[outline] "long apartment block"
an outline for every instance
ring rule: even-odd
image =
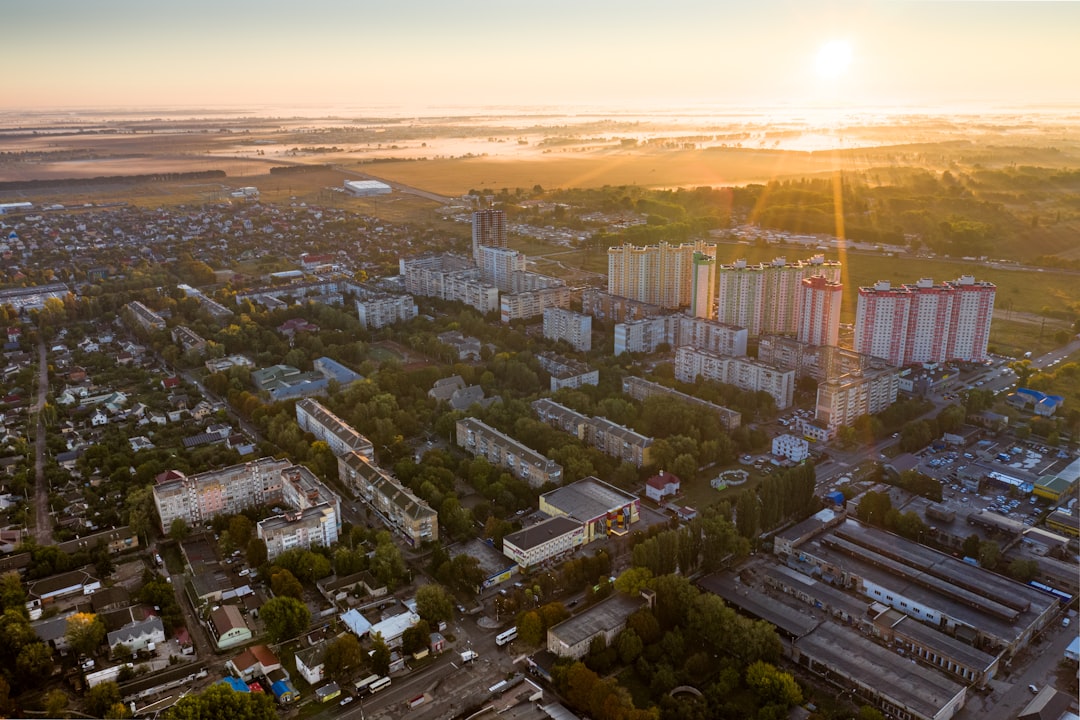
[[[516,477],[536,488],[548,483],[560,484],[562,480],[562,467],[556,462],[533,450],[475,418],[462,418],[456,424],[456,444],[477,456],[483,457],[494,466],[507,469]]]
[[[386,525],[398,532],[415,546],[427,541],[439,540],[438,514],[424,501],[413,494],[398,481],[361,454],[353,451],[338,457],[339,479],[350,489],[367,503],[382,519]]]
[[[639,468],[649,463],[653,438],[644,435],[599,416],[586,416],[547,398],[542,398],[532,403],[533,410],[542,421],[574,436],[608,455],[632,464]]]
[[[339,456],[351,451],[355,451],[369,458],[373,458],[373,444],[366,438],[318,402],[308,397],[296,403],[296,415],[298,424],[303,431],[313,433],[318,440],[326,442],[335,455]]]

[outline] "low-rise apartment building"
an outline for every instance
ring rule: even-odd
[[[320,403],[310,398],[304,398],[297,403],[295,409],[298,424],[303,431],[313,433],[318,440],[325,441],[337,457],[354,450],[367,457],[373,458],[373,444],[365,437],[339,418]]]
[[[434,510],[395,479],[358,452],[353,451],[338,457],[339,478],[350,490],[366,502],[382,519],[387,526],[398,532],[415,546],[428,541],[437,541],[439,536],[438,517]]]
[[[457,445],[476,455],[483,457],[494,466],[507,469],[516,477],[536,488],[548,483],[559,484],[562,479],[562,468],[559,464],[522,444],[475,418],[462,418],[456,423],[456,441]]]

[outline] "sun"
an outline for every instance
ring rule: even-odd
[[[852,61],[852,49],[850,43],[845,40],[832,40],[821,46],[816,57],[816,68],[818,76],[824,79],[835,80],[845,75]]]

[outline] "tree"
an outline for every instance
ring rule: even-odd
[[[802,702],[802,692],[798,685],[790,674],[779,670],[773,665],[758,660],[747,667],[746,674],[746,683],[757,695],[762,702],[770,704],[782,704],[788,707]]]
[[[402,637],[402,650],[407,653],[413,653],[420,652],[429,647],[431,631],[429,624],[425,620],[421,620],[404,631]]]
[[[288,570],[283,568],[273,571],[270,578],[271,589],[275,596],[285,596],[294,598],[298,600],[302,600],[303,594],[303,587],[299,580]]]
[[[268,561],[268,553],[266,544],[263,539],[256,537],[252,537],[247,544],[246,553],[246,558],[249,565],[254,568],[259,568]]]
[[[879,710],[868,705],[864,705],[860,707],[856,717],[859,720],[884,720],[884,716]]]
[[[441,584],[426,584],[418,588],[416,592],[416,602],[418,615],[431,624],[437,624],[442,621],[449,621],[452,617],[454,605],[451,595]]]
[[[531,610],[521,614],[517,619],[518,638],[522,643],[533,646],[540,645],[544,639],[545,628],[540,614],[537,611]]]
[[[991,570],[995,568],[1000,558],[1000,546],[995,541],[985,541],[980,543],[979,548],[978,558],[980,566]]]
[[[187,522],[184,518],[175,518],[170,525],[169,536],[170,538],[176,541],[181,541],[187,537],[190,532]]]
[[[292,597],[275,597],[265,603],[260,610],[260,614],[268,634],[273,642],[280,642],[297,636],[307,629],[311,618],[310,611],[304,603]]]
[[[87,693],[84,700],[86,713],[94,717],[104,718],[109,715],[111,710],[117,705],[123,707],[118,686],[115,682],[109,681],[93,686]]]
[[[616,639],[615,646],[621,662],[626,665],[632,664],[642,652],[644,646],[641,639],[633,629],[629,628],[622,631]]]
[[[26,595],[17,571],[11,571],[0,577],[0,613],[10,608],[19,610],[25,615],[27,611],[25,607]]]
[[[228,718],[232,720],[277,720],[277,710],[269,696],[264,693],[240,693],[223,684],[214,684],[202,693],[183,697],[165,713],[166,720],[208,720],[212,718]]]
[[[16,672],[24,688],[37,686],[47,681],[53,672],[54,664],[51,648],[43,642],[32,642],[22,647],[18,654],[16,661]]]
[[[106,631],[103,622],[94,613],[76,613],[68,617],[66,622],[65,639],[71,648],[82,654],[91,655],[105,639]]]
[[[66,692],[60,689],[54,689],[45,694],[43,706],[44,712],[47,717],[59,717],[63,714],[69,703],[69,698]]]
[[[391,587],[396,586],[405,575],[406,571],[405,563],[400,551],[388,531],[380,531],[376,538],[376,548],[371,563],[371,570],[379,581]]]
[[[380,634],[376,633],[372,640],[372,649],[370,657],[372,672],[381,676],[386,676],[389,670],[390,658],[390,650]]]
[[[336,680],[343,679],[361,665],[364,654],[358,639],[351,633],[343,633],[328,645],[324,655],[324,668],[327,675]]]
[[[146,485],[130,492],[125,500],[126,521],[133,534],[148,542],[149,532],[154,526],[154,519],[156,515],[156,508],[154,503],[152,486]]]
[[[1039,568],[1038,563],[1034,560],[1018,558],[1011,561],[1007,569],[1007,574],[1014,579],[1025,584],[1038,577],[1039,573]]]

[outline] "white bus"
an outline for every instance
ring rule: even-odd
[[[496,636],[496,645],[501,646],[506,645],[517,637],[517,627],[511,627],[511,628],[501,633]]]
[[[387,687],[391,684],[391,677],[382,677],[374,682],[369,686],[369,690],[371,693],[375,693]]]
[[[379,676],[374,674],[359,680],[355,684],[355,691],[358,693],[370,692],[370,686],[379,679]]]

